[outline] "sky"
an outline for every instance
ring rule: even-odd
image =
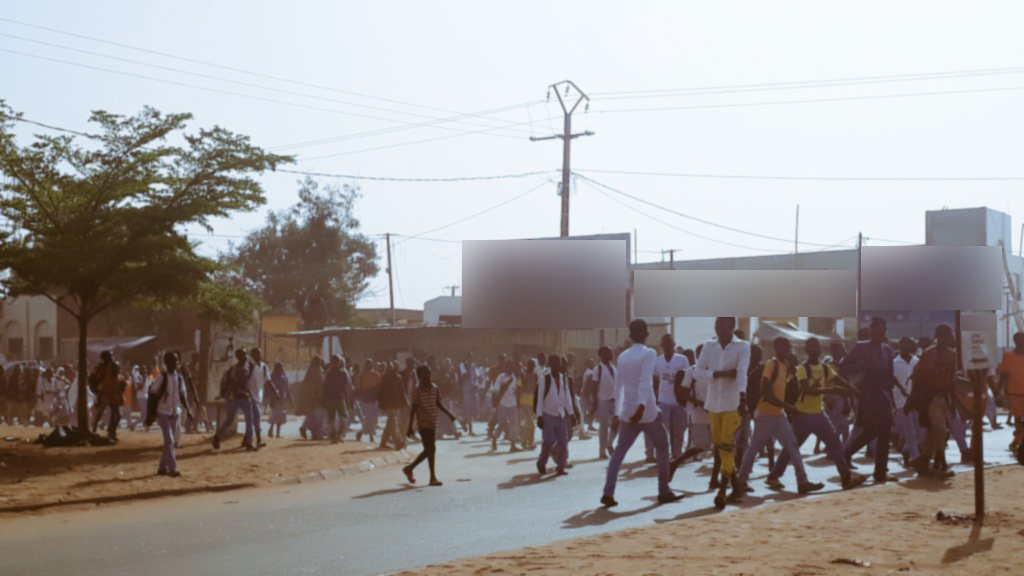
[[[321,182],[359,185],[362,195],[355,207],[363,231],[378,240],[383,267],[384,233],[393,233],[394,305],[413,309],[461,283],[461,240],[551,237],[559,235],[561,140],[530,141],[562,132],[562,110],[547,86],[568,79],[591,98],[573,114],[573,131],[595,133],[572,141],[571,169],[590,180],[574,177],[570,193],[571,234],[636,232],[639,261],[660,261],[664,249],[676,249],[677,260],[792,252],[798,204],[800,252],[853,245],[859,232],[874,246],[924,242],[925,210],[986,206],[1011,214],[1015,226],[1023,223],[1024,39],[1019,30],[1024,4],[1017,2],[705,2],[241,1],[151,3],[115,1],[0,0],[0,98],[32,120],[68,129],[87,130],[90,110],[132,114],[144,107],[195,114],[190,129],[217,125],[251,136],[255,144],[298,157],[288,169],[323,174]],[[282,209],[297,201],[297,174],[263,174],[268,201],[263,210],[216,222],[213,234],[195,231],[204,253],[213,255],[261,224],[268,210]],[[388,307],[388,278],[382,271],[359,303],[366,307]],[[442,182],[377,181],[365,177],[428,179],[507,175],[511,178]],[[17,134],[26,141],[44,128],[20,125]]]

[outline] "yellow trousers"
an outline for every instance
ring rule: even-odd
[[[735,471],[735,435],[741,421],[738,410],[724,412],[710,412],[709,417],[713,444],[718,452],[721,462],[721,471],[724,477],[730,475]]]

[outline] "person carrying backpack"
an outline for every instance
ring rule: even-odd
[[[785,402],[787,380],[789,371],[790,341],[783,337],[779,337],[774,340],[775,358],[767,362],[764,368],[762,383],[762,398],[758,405],[754,421],[754,432],[744,456],[737,480],[738,485],[730,500],[738,501],[743,493],[748,491],[748,479],[753,467],[754,462],[761,450],[775,437],[784,449],[791,454],[797,476],[799,493],[804,494],[823,489],[825,484],[809,482],[794,431],[784,411],[796,411],[795,406]]]
[[[185,379],[178,370],[178,358],[175,352],[167,352],[163,357],[165,369],[160,376],[154,379],[148,390],[146,426],[151,426],[155,418],[163,434],[163,450],[158,468],[157,475],[176,477],[181,476],[176,467],[176,452],[175,452],[177,424],[183,408],[188,417],[192,419]]]
[[[824,412],[824,397],[828,395],[847,394],[857,396],[857,392],[852,386],[846,385],[830,365],[820,362],[821,344],[817,338],[812,337],[807,340],[804,348],[809,360],[797,367],[798,389],[793,400],[795,411],[792,418],[792,424],[798,448],[812,434],[824,442],[828,454],[836,467],[842,482],[843,489],[851,489],[864,483],[866,479],[865,475],[852,472],[849,465],[843,455],[843,446],[831,422]],[[790,450],[784,449],[766,481],[769,486],[776,489],[782,488],[781,476],[785,473],[793,454]]]

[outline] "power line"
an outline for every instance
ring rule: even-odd
[[[1024,67],[1008,67],[1004,68],[979,69],[941,72],[860,77],[800,81],[696,87],[672,89],[626,91],[614,92],[599,92],[594,94],[604,100],[651,98],[742,92],[814,88],[855,85],[968,78],[997,75],[1016,74],[1024,72]]]
[[[396,244],[396,246],[400,245],[410,240],[415,239],[428,234],[451,227],[487,213],[512,202],[532,193],[549,183],[543,182],[536,186],[488,208],[442,226],[413,235],[405,238]]]
[[[263,78],[298,85],[385,102],[455,114],[460,114],[454,111],[393,99],[369,95],[322,85],[290,79],[268,74],[229,66],[140,47],[85,35],[2,17],[0,17],[0,21],[5,21],[17,25],[39,29],[54,33],[127,49],[156,55],[164,57]]]
[[[466,121],[459,119],[441,119],[434,116],[413,112],[409,112],[330,98],[248,82],[234,80],[212,75],[115,56],[38,40],[8,34],[0,33],[0,37],[5,37],[66,50],[163,70],[254,88],[307,98],[374,110],[407,115],[430,119],[436,121],[431,123],[421,123],[416,126],[429,126],[449,130],[460,130],[456,128],[437,125],[443,122],[454,122],[476,126],[493,127],[492,125]],[[411,124],[404,121],[367,115],[359,115],[359,117],[404,124]],[[522,133],[529,133],[529,131],[510,127],[509,130]],[[512,138],[517,137],[505,134],[488,134],[491,135]]]
[[[708,225],[738,233],[760,238],[765,239],[790,243],[792,242],[792,238],[784,238],[757,233],[732,227],[706,220],[665,207],[619,190],[580,174],[576,175],[585,181],[595,184],[607,190],[661,210],[695,221]],[[821,247],[826,247],[829,245],[809,242],[801,242],[806,245]]]
[[[413,178],[370,176],[302,171],[285,169],[278,169],[277,172],[288,173],[320,177],[344,178],[357,180],[401,182],[447,182],[480,181],[506,179],[515,179],[546,174],[557,170],[538,171],[522,173],[484,176],[449,177],[435,178]]]
[[[384,121],[402,123],[401,121],[310,105],[259,96],[171,80],[102,67],[8,49],[0,47],[0,51],[27,57],[49,61],[131,77],[222,94],[254,100],[279,104],[311,110]],[[486,133],[495,130],[505,129],[505,126],[496,126],[479,130],[465,130],[448,127],[440,127],[449,130],[455,130],[459,132],[456,136]],[[434,140],[427,139],[398,145],[405,145]],[[508,126],[515,126],[526,123],[513,123]],[[373,150],[381,148],[374,148],[367,150],[361,150],[356,152]],[[412,126],[425,124],[421,123]]]
[[[912,93],[861,96],[809,99],[799,100],[721,104],[664,107],[602,110],[602,113],[658,112],[663,111],[747,107],[754,106],[764,106],[853,101],[904,98],[928,96],[955,95],[996,92],[1018,91],[1024,90],[1024,86],[1010,87],[940,91]]]
[[[630,175],[703,179],[771,180],[796,181],[829,181],[852,182],[860,181],[875,182],[896,182],[903,181],[912,182],[916,181],[929,182],[954,181],[968,181],[972,182],[985,181],[1024,181],[1024,177],[861,177],[827,176],[760,175],[738,175],[695,173],[682,173],[595,169],[582,168],[575,172]]]
[[[774,250],[736,244],[708,237],[682,228],[653,216],[630,205],[614,197],[597,187],[588,179],[584,179],[584,183],[607,198],[635,212],[663,225],[688,235],[712,242],[728,246],[749,250],[764,252],[777,252]]]

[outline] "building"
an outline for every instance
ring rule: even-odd
[[[453,325],[461,325],[462,321],[462,315],[461,296],[439,296],[424,303],[423,322],[426,326]]]
[[[364,320],[372,326],[377,326],[390,325],[392,320],[390,308],[357,308],[355,311],[355,325],[359,320]],[[424,323],[424,310],[395,308],[394,313],[395,325],[415,325]]]
[[[1006,246],[1009,269],[1019,300],[1024,262],[1020,255],[1012,255],[1012,223],[1009,215],[985,207],[949,210],[925,212],[926,230],[925,245],[936,246],[969,245]],[[864,325],[873,315],[887,318],[890,337],[930,335],[939,323],[954,323],[954,311],[862,311],[860,319],[854,318],[810,318],[806,317],[776,318],[742,317],[738,319],[739,328],[751,335],[755,333],[760,322],[771,321],[783,324],[791,323],[803,331],[849,340],[855,340],[858,325]],[[749,257],[689,260],[676,260],[671,268],[682,270],[856,270],[858,265],[858,250],[850,249]],[[671,324],[676,340],[685,346],[691,347],[713,336],[714,318],[674,318]],[[1008,284],[1004,279],[1004,303],[999,315],[998,343],[1004,349],[1012,347],[1012,335],[1016,330],[1013,319],[1007,316],[1011,295]],[[671,264],[664,262],[634,264],[631,269],[669,269]]]
[[[49,362],[55,359],[58,353],[56,336],[58,318],[57,305],[45,296],[24,296],[0,301],[0,354],[5,362],[24,360],[37,360]]]

